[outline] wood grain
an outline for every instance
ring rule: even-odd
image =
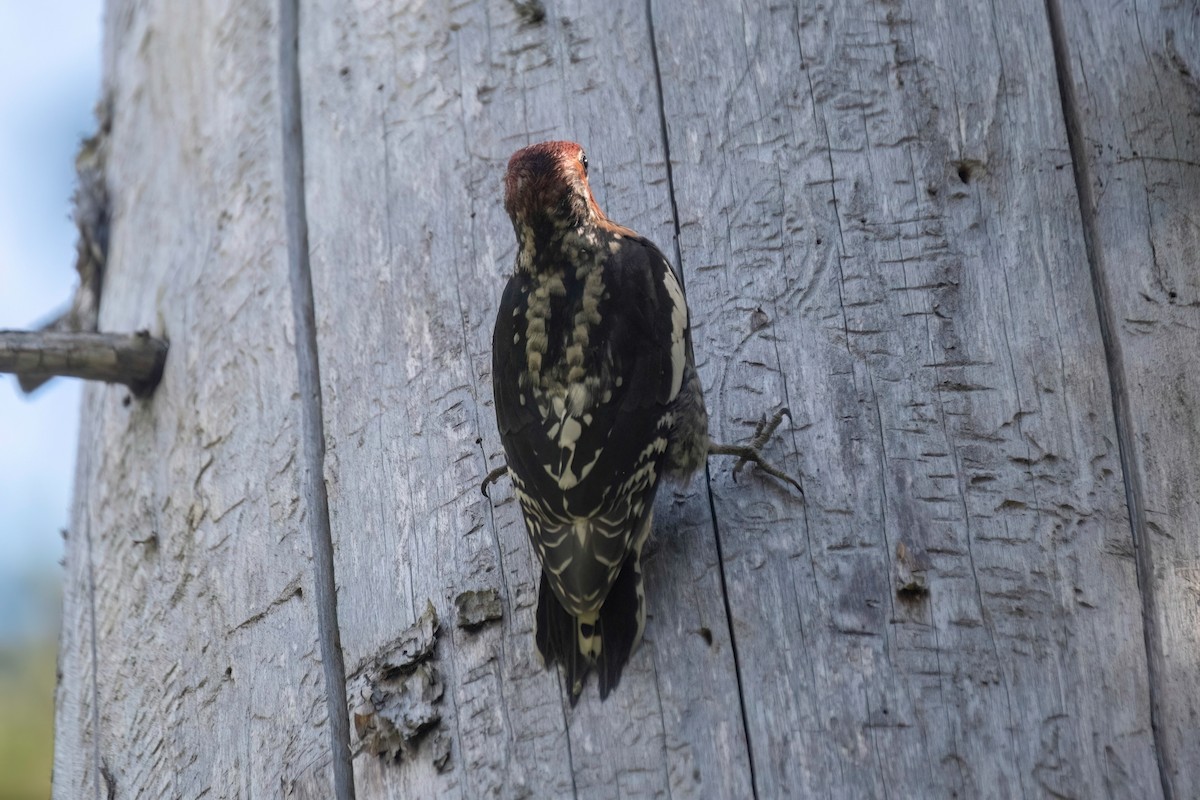
[[[934,6],[849,3],[827,8],[755,7],[714,9],[701,17],[668,2],[654,5],[687,287],[699,324],[696,346],[718,434],[735,437],[765,408],[786,403],[796,416],[796,428],[780,448],[787,468],[804,476],[805,507],[766,484],[734,484],[719,470],[712,484],[759,795],[963,797],[1155,795],[1159,787],[1149,720],[1140,606],[1103,353],[1074,192],[1044,10],[1040,3],[970,4],[952,13]],[[913,599],[897,593],[899,548],[924,569],[929,594]],[[771,324],[755,331],[759,308]]]
[[[1069,58],[1066,74],[1078,127],[1076,136],[1084,231],[1091,236],[1091,261],[1097,277],[1113,376],[1114,402],[1121,417],[1127,475],[1152,668],[1150,689],[1165,787],[1176,798],[1200,796],[1200,606],[1197,602],[1200,579],[1200,500],[1195,473],[1200,444],[1200,282],[1200,76],[1200,11],[1194,4],[1159,2],[1100,11],[1087,3],[1062,3],[1061,17]]]
[[[329,797],[328,736],[311,588],[309,543],[300,524],[297,379],[282,207],[276,16],[275,3],[206,1],[187,4],[111,2],[106,13],[106,79],[113,89],[114,115],[109,180],[113,203],[113,227],[99,324],[106,330],[145,330],[171,341],[171,358],[153,399],[131,402],[124,388],[89,386],[85,392],[75,508],[66,553],[67,570],[53,791],[56,798],[280,797],[303,785],[324,786],[312,796]]]

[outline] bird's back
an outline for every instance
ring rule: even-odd
[[[652,506],[670,436],[673,373],[670,316],[661,314],[661,305],[673,302],[669,292],[647,267],[658,251],[645,240],[598,232],[594,244],[582,243],[592,254],[590,261],[574,252],[548,256],[554,265],[536,274],[516,273],[507,286],[496,321],[493,377],[501,437],[531,539],[561,603],[576,614],[596,610],[603,601]]]

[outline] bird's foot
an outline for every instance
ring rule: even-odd
[[[492,484],[496,482],[508,472],[507,464],[492,470],[486,475],[481,484],[480,489],[482,494],[490,499],[488,492],[488,487]]]
[[[803,495],[803,489],[796,480],[766,460],[762,455],[762,449],[770,439],[785,417],[791,419],[790,410],[785,407],[775,412],[769,420],[764,414],[756,426],[750,445],[728,445],[711,442],[708,451],[708,455],[719,455],[736,456],[738,460],[733,469],[735,482],[740,469],[748,462],[752,462],[762,471],[793,486]]]

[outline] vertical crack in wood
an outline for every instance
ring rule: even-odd
[[[98,672],[99,665],[98,656],[96,612],[96,593],[95,574],[88,497],[91,474],[89,451],[81,453],[86,465],[77,473],[84,478],[79,481],[82,500],[78,507],[81,511],[82,523],[87,559],[87,568],[88,608],[90,632],[91,684],[91,706],[94,797],[98,800],[103,800],[100,786],[102,761],[100,750],[100,730]]]
[[[301,477],[304,517],[308,525],[313,552],[313,574],[319,638],[329,719],[334,791],[337,800],[354,800],[355,794],[350,747],[345,671],[339,631],[333,549],[328,500],[324,477],[324,426],[306,212],[301,92],[299,65],[299,0],[280,0],[280,93],[283,140],[282,144],[284,211],[286,220],[289,279],[292,297],[301,413],[302,464]]]
[[[723,607],[729,631],[738,693],[738,702],[746,748],[746,756],[753,799],[758,800],[758,791],[750,727],[746,704],[746,693],[744,689],[741,664],[729,594],[723,553],[710,472],[706,461],[704,470],[705,486],[713,527]],[[675,189],[662,78],[653,13],[653,0],[646,0],[646,11],[650,50],[653,67],[668,189],[673,225],[675,258],[680,282],[686,292],[680,237],[680,221]]]
[[[1145,516],[1144,495],[1135,459],[1130,402],[1124,378],[1122,347],[1113,323],[1114,313],[1104,269],[1090,169],[1085,144],[1083,124],[1070,66],[1070,56],[1059,0],[1045,0],[1060,98],[1080,210],[1082,229],[1104,350],[1134,552],[1137,581],[1142,601],[1143,632],[1147,663],[1150,720],[1163,797],[1172,800],[1174,796],[1172,777],[1174,773],[1162,726],[1161,697],[1158,689],[1163,657],[1161,635],[1158,627],[1153,562]]]
[[[754,761],[749,720],[746,707],[746,695],[743,684],[742,671],[733,614],[730,603],[720,531],[715,504],[715,500],[711,487],[711,475],[706,462],[704,473],[711,518],[713,525],[723,606],[726,616],[738,690],[739,706],[746,745],[752,797],[757,800],[759,796]]]
[[[658,104],[658,109],[666,172],[667,186],[672,216],[674,239],[675,261],[678,269],[680,284],[685,284],[683,269],[680,236],[680,225],[674,181],[660,65],[655,32],[652,5],[652,0],[646,0],[646,11],[651,53]]]

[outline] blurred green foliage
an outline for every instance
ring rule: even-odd
[[[56,646],[53,640],[0,644],[0,800],[44,799],[50,796],[53,737],[54,695],[56,680]]]
[[[18,574],[1,574],[0,611],[6,618],[0,641],[0,800],[43,800],[50,796],[56,671],[57,631],[60,615],[61,575],[56,571],[34,570]]]

